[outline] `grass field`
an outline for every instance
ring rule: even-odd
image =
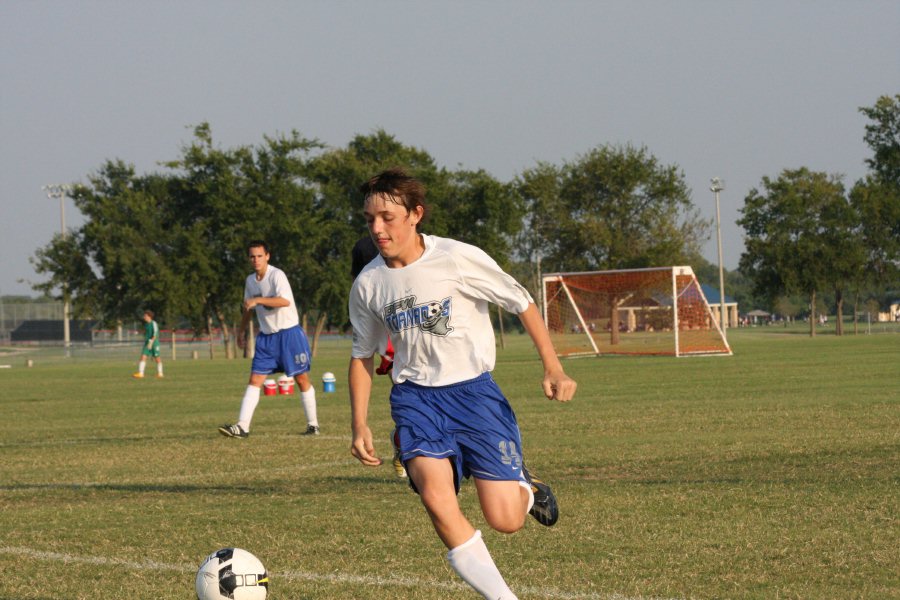
[[[566,368],[580,383],[577,399],[564,406],[539,397],[539,365],[525,337],[508,337],[494,374],[518,413],[529,467],[554,485],[563,513],[556,527],[547,530],[531,520],[521,532],[508,537],[486,529],[470,482],[459,495],[466,514],[483,532],[496,562],[519,598],[589,599],[684,598],[900,598],[900,329],[874,335],[806,337],[800,329],[762,328],[730,331],[734,357],[686,358],[595,358],[566,361]],[[338,394],[318,394],[323,435],[311,440],[298,435],[305,425],[297,396],[262,399],[249,440],[224,439],[214,427],[235,418],[249,365],[245,360],[184,360],[166,362],[166,379],[131,380],[136,355],[59,358],[58,351],[0,355],[0,391],[4,427],[0,448],[0,599],[191,599],[195,568],[208,553],[225,546],[241,546],[260,556],[272,575],[271,599],[459,599],[476,597],[452,572],[416,496],[385,467],[366,469],[349,456],[349,414],[345,380],[347,341],[325,342],[314,364],[314,377],[329,369],[338,375]],[[383,456],[389,453],[388,383],[379,378],[369,417]],[[30,355],[35,367],[22,367]]]

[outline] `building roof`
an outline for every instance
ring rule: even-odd
[[[701,284],[701,288],[706,299],[709,304],[721,304],[719,289],[707,284]],[[725,293],[725,300],[726,304],[731,304],[735,303],[734,298]]]

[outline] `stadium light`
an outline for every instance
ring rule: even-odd
[[[719,272],[720,302],[720,316],[719,320],[723,335],[725,334],[727,323],[727,316],[725,303],[723,257],[720,218],[720,192],[725,189],[725,181],[718,177],[711,178],[710,190],[715,193],[716,219],[718,254]]]
[[[49,184],[41,187],[46,192],[49,199],[58,198],[60,203],[61,236],[64,241],[66,238],[64,200],[67,194],[73,187],[67,184]],[[71,344],[70,335],[70,311],[68,289],[67,283],[63,281],[63,327],[65,356],[70,358],[70,348]]]

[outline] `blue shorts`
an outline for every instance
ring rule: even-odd
[[[289,377],[293,377],[308,372],[310,368],[310,347],[305,333],[301,326],[297,326],[270,334],[258,334],[255,343],[255,352],[250,371],[254,374],[268,374],[276,372],[282,372]]]
[[[521,436],[514,413],[509,403],[488,372],[476,378],[447,386],[426,387],[408,381],[393,386],[390,398],[392,416],[397,428],[401,458],[404,462],[418,456],[449,459],[454,468],[456,493],[463,479],[472,476],[478,479],[502,481],[525,480],[522,471]]]

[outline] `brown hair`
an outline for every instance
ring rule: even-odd
[[[270,250],[267,242],[263,240],[259,239],[254,239],[247,243],[246,250],[249,255],[250,249],[257,247],[261,247],[266,254],[270,254]]]
[[[425,186],[415,178],[407,174],[405,170],[399,167],[392,167],[371,178],[360,187],[359,191],[367,198],[373,195],[382,194],[390,197],[391,201],[405,207],[408,213],[413,211],[420,205],[423,209],[423,217],[419,223],[425,220],[430,211],[424,201],[426,192]]]

